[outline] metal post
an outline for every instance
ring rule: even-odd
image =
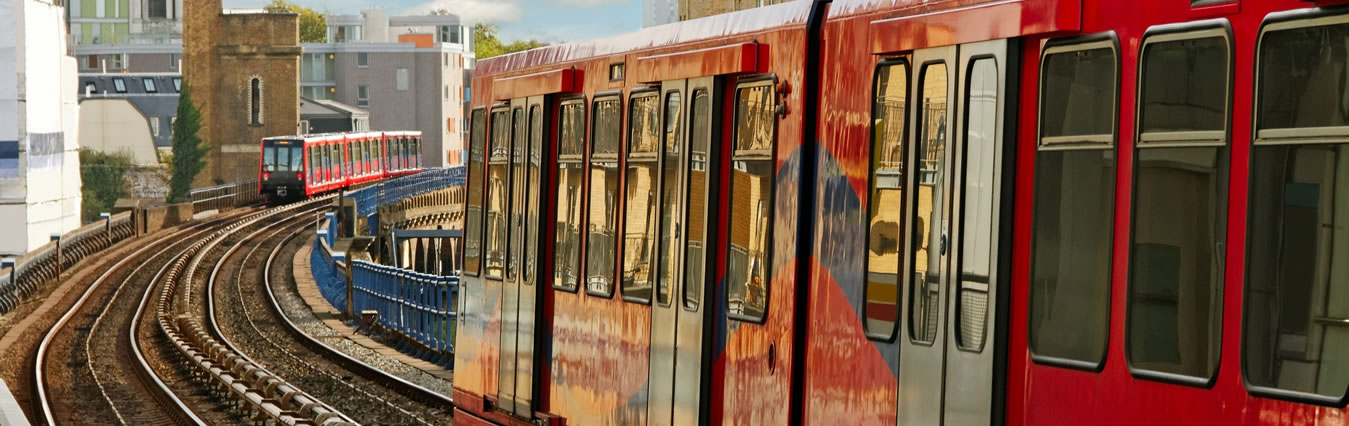
[[[12,288],[15,285],[17,280],[17,259],[10,257],[6,257],[8,258],[0,259],[0,269],[8,268],[10,272],[9,273],[9,283]]]
[[[346,295],[345,312],[348,318],[355,318],[354,313],[355,313],[353,299],[354,274],[355,262],[350,260],[347,260],[347,271],[345,275]],[[350,245],[348,248],[343,257],[346,259],[352,259]]]
[[[60,275],[63,275],[63,268],[61,244],[61,234],[57,233],[52,233],[50,236],[50,241],[55,242],[56,250],[56,266],[57,272],[55,280],[59,281]]]

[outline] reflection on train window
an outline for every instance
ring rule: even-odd
[[[509,200],[509,183],[508,178],[510,134],[510,117],[507,111],[493,111],[491,122],[491,134],[486,186],[486,201],[487,210],[485,220],[485,270],[487,277],[501,279],[505,274],[508,231],[507,207]]]
[[[1116,60],[1112,41],[1049,47],[1042,62],[1040,144],[1035,161],[1029,313],[1029,347],[1041,362],[1047,359],[1079,367],[1096,367],[1104,358],[1108,333],[1111,243],[1114,199],[1115,155],[1113,144]]]
[[[967,87],[964,96],[965,117],[963,162],[964,176],[963,183],[959,183],[963,199],[960,209],[960,227],[962,236],[957,259],[960,272],[951,278],[957,282],[954,340],[960,349],[977,352],[983,352],[986,335],[990,293],[1005,291],[994,287],[1000,279],[994,276],[997,253],[995,249],[996,236],[994,226],[999,208],[997,172],[1001,171],[997,156],[1002,148],[997,138],[999,121],[997,115],[999,75],[996,62],[992,57],[974,60],[968,67]]]
[[[268,145],[263,147],[263,162],[262,160],[264,171],[269,172],[276,171],[277,158],[276,147]]]
[[[943,62],[923,66],[920,76],[920,106],[915,143],[916,169],[912,177],[914,188],[910,196],[915,207],[909,220],[913,222],[912,246],[909,259],[909,332],[911,341],[930,344],[936,336],[943,300],[941,287],[943,263],[948,245],[944,211],[947,205],[945,189],[948,145],[947,67]]]
[[[315,153],[315,147],[311,146],[308,150],[309,165],[308,168],[310,171],[311,179],[318,180],[319,176],[314,176],[313,173],[320,170],[319,165],[319,157]]]
[[[711,97],[706,89],[698,89],[693,91],[690,113],[689,162],[686,169],[688,174],[688,189],[687,202],[689,207],[686,226],[687,230],[685,248],[684,307],[689,310],[697,311],[701,303],[706,275],[708,228],[707,223],[710,219],[707,214],[709,190],[709,148],[711,137]]]
[[[586,241],[585,287],[589,294],[607,297],[613,295],[615,267],[615,239],[618,214],[617,210],[619,175],[619,146],[622,134],[622,98],[614,97],[597,100],[593,105],[591,143],[591,157],[589,167],[588,219]]]
[[[525,180],[524,156],[527,149],[526,139],[527,125],[523,108],[514,108],[512,113],[514,128],[512,135],[510,167],[510,184],[508,188],[510,196],[505,201],[508,206],[508,246],[506,254],[507,260],[505,279],[514,280],[519,272],[523,255],[523,246],[525,221],[523,207],[523,202],[527,189],[524,184]]]
[[[570,291],[575,291],[579,288],[581,228],[584,169],[583,158],[586,118],[584,100],[566,102],[561,105],[559,117],[559,136],[557,204],[554,251],[554,288]]]
[[[1349,93],[1344,76],[1349,63],[1349,16],[1342,15],[1323,19],[1320,26],[1271,30],[1264,35],[1258,55],[1258,136],[1253,152],[1246,283],[1243,361],[1247,383],[1258,388],[1283,390],[1286,394],[1341,405],[1349,384],[1349,262],[1344,261],[1349,245],[1349,159],[1349,129],[1325,127],[1347,125]],[[1291,21],[1284,26],[1306,24]]]
[[[876,72],[872,116],[871,166],[872,172],[868,201],[869,211],[866,269],[868,278],[865,284],[864,327],[868,336],[874,339],[888,340],[892,338],[899,320],[899,276],[902,245],[901,234],[903,229],[905,140],[904,136],[907,108],[907,91],[909,83],[909,69],[907,63],[897,62],[881,65]]]
[[[529,150],[526,154],[527,184],[522,185],[522,195],[527,200],[524,206],[526,210],[524,245],[524,256],[522,276],[524,285],[532,285],[535,281],[534,276],[537,263],[537,243],[539,232],[539,215],[538,194],[542,192],[540,177],[540,151],[543,141],[543,114],[541,105],[532,105],[529,110],[530,130]]]
[[[1208,379],[1215,372],[1219,357],[1224,231],[1226,214],[1225,131],[1229,63],[1227,42],[1224,36],[1162,35],[1157,42],[1145,42],[1142,56],[1140,138],[1136,155],[1127,316],[1127,356],[1133,368]]]
[[[660,228],[658,252],[659,271],[657,281],[656,302],[663,306],[671,305],[671,285],[682,281],[682,245],[681,228],[685,213],[684,201],[680,198],[683,166],[682,159],[684,141],[681,124],[681,92],[671,92],[666,95],[664,119],[664,149],[661,174],[662,192],[659,204],[660,216]]]
[[[659,210],[657,195],[659,184],[657,172],[661,134],[659,97],[654,94],[647,96],[635,96],[630,101],[630,111],[628,127],[629,147],[625,184],[626,193],[624,205],[625,211],[622,251],[622,295],[625,300],[641,303],[650,303],[655,276],[652,269],[656,253],[656,240],[657,217]]]
[[[765,319],[768,308],[772,268],[772,243],[774,179],[774,152],[776,133],[775,96],[771,79],[741,85],[736,89],[732,162],[729,217],[730,221],[726,271],[727,311],[730,317],[738,320],[760,322]]]

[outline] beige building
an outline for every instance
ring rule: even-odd
[[[126,99],[88,99],[80,102],[79,130],[81,147],[107,153],[123,153],[129,155],[139,167],[158,166],[158,155],[154,144],[151,126],[144,115]]]
[[[206,167],[194,182],[194,188],[256,179],[260,140],[265,137],[299,133],[299,61],[300,55],[298,15],[291,13],[269,13],[259,10],[239,11],[222,9],[221,0],[184,0],[183,83],[190,87],[193,101],[201,112],[202,124],[199,135],[210,148]]]

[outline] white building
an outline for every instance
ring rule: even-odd
[[[0,3],[0,255],[21,254],[48,242],[51,234],[61,234],[80,226],[81,192],[78,141],[77,65],[69,50],[64,8],[48,1],[32,0],[14,0]]]
[[[672,23],[678,21],[678,16],[679,0],[643,0],[643,28]]]

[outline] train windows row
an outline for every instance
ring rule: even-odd
[[[1349,175],[1349,91],[1342,75],[1349,66],[1349,15],[1272,22],[1262,30],[1257,51],[1255,134],[1251,156],[1246,278],[1243,312],[1242,371],[1252,392],[1324,403],[1341,401],[1349,385],[1349,263],[1334,260],[1349,247]],[[1201,386],[1213,383],[1219,362],[1225,257],[1232,86],[1232,37],[1225,26],[1149,31],[1141,46],[1129,242],[1125,339],[1126,359],[1134,375]],[[1118,86],[1118,44],[1108,39],[1053,41],[1046,46],[1041,63],[1040,123],[1034,182],[1029,346],[1036,361],[1095,370],[1104,363],[1109,325],[1114,192],[1117,156],[1131,154],[1115,149]]]
[[[566,291],[580,291],[599,297],[612,297],[617,286],[626,302],[667,306],[678,300],[686,310],[699,310],[708,258],[709,206],[714,118],[712,96],[708,87],[689,87],[691,96],[677,90],[635,90],[628,99],[627,149],[622,149],[624,101],[621,93],[597,94],[589,104],[582,98],[564,99],[559,103],[556,230],[553,265],[553,288]],[[767,312],[771,251],[775,125],[773,79],[758,79],[741,82],[736,89],[732,155],[730,159],[731,187],[727,246],[728,311],[734,319],[762,322]],[[491,143],[512,137],[509,122],[522,123],[519,111],[493,110],[489,128],[486,110],[472,112],[464,273],[500,279],[513,273],[506,257],[521,250],[503,245],[504,221],[495,220],[507,203],[497,188],[483,188],[482,173],[486,173],[488,182],[503,182],[512,162],[503,144]],[[671,291],[674,280],[684,283],[682,295]],[[587,118],[591,133],[588,159],[586,149]],[[491,144],[484,166],[483,146]]]

